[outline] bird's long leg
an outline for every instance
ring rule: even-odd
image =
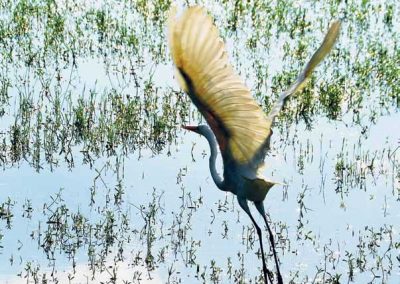
[[[275,247],[275,243],[273,235],[272,230],[271,230],[267,220],[263,204],[262,202],[254,202],[255,205],[257,209],[262,216],[266,224],[267,229],[269,234],[269,238],[270,244],[272,248],[273,253],[277,271],[277,276],[278,284],[283,284],[283,282],[282,277],[280,272],[279,263]]]
[[[262,232],[260,228],[257,224],[250,212],[248,205],[247,200],[238,197],[238,202],[241,207],[248,215],[252,221],[254,226],[255,226],[259,239],[263,265],[263,271],[265,282],[267,284],[268,284],[268,278],[272,284],[273,282],[271,278],[271,274],[266,265],[265,257],[264,252],[262,240]]]

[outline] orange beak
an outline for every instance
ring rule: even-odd
[[[182,125],[182,129],[183,127],[184,129],[198,133],[198,126],[190,126]]]

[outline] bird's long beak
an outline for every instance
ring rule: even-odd
[[[198,126],[190,126],[182,125],[182,129],[183,127],[184,129],[198,133]]]

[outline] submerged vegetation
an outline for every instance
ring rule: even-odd
[[[0,1],[0,164],[3,170],[0,185],[0,280],[4,275],[37,283],[102,281],[106,283],[217,283],[262,283],[261,270],[253,264],[259,256],[255,231],[229,195],[208,196],[207,191],[213,191],[203,159],[208,153],[199,140],[192,144],[182,138],[181,123],[198,123],[200,116],[176,84],[164,30],[171,1],[84,1],[21,0],[17,1]],[[336,1],[299,3],[291,0],[263,1],[235,1],[201,2],[215,18],[234,64],[266,113],[281,91],[287,88],[320,41],[331,20],[339,17],[343,23],[339,42],[300,95],[293,97],[275,124],[271,152],[267,160],[270,175],[285,182],[283,188],[270,193],[265,202],[273,222],[285,283],[391,283],[400,277],[400,137],[399,133],[400,83],[400,5],[395,1]]]

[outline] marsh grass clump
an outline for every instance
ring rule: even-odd
[[[344,95],[345,88],[344,84],[346,79],[343,77],[332,83],[328,83],[325,85],[321,86],[319,100],[326,113],[328,118],[334,120],[340,118],[342,111],[342,106]]]
[[[15,202],[8,198],[6,201],[0,204],[0,220],[4,220],[6,223],[6,227],[7,229],[11,229],[12,224],[12,220],[14,216],[13,211],[14,205],[15,207]]]
[[[85,249],[88,251],[88,259],[91,271],[94,276],[97,270],[102,271],[105,269],[104,264],[105,259],[115,250],[119,252],[116,256],[121,262],[124,258],[120,255],[123,251],[123,245],[129,241],[127,235],[129,232],[128,221],[126,213],[120,212],[107,207],[103,208],[97,221],[92,221],[79,211],[74,212],[68,208],[63,198],[63,190],[54,195],[49,203],[45,203],[42,214],[45,218],[45,223],[39,223],[38,231],[32,233],[32,237],[37,240],[38,244],[54,267],[56,264],[57,255],[61,252],[74,262],[80,250]],[[53,281],[57,281],[57,277],[53,276]]]

